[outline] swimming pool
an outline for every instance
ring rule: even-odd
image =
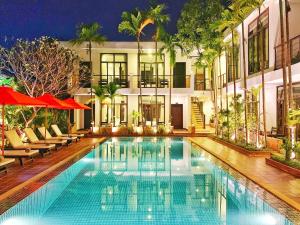
[[[253,191],[247,188],[251,182],[237,173],[233,174],[227,171],[226,167],[207,153],[184,138],[144,138],[138,137],[136,138],[112,138],[103,143],[45,185],[11,208],[0,217],[0,224],[5,225],[51,225],[55,224],[62,225],[81,224],[94,225],[98,224],[109,225],[120,224],[124,225],[145,224],[157,224],[161,225],[178,224],[201,224],[210,225],[215,224],[242,225],[271,225],[280,224],[289,225],[293,223],[260,196],[260,191],[256,186]]]

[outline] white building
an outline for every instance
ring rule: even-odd
[[[261,7],[261,20],[266,39],[265,44],[265,87],[266,109],[266,117],[267,131],[271,131],[272,127],[277,127],[280,131],[283,123],[282,119],[283,107],[283,93],[282,88],[283,82],[280,46],[281,41],[280,36],[280,21],[279,0],[266,0]],[[246,63],[247,85],[248,90],[261,84],[261,75],[259,61],[259,52],[263,49],[257,46],[257,42],[259,35],[257,31],[259,12],[258,8],[252,12],[244,21],[245,33],[245,51]],[[289,26],[290,30],[290,44],[292,67],[291,65],[294,97],[297,107],[300,107],[300,30],[299,22],[300,22],[300,0],[289,0],[290,8],[289,18],[290,22]],[[219,87],[223,85],[223,89],[219,89],[218,94],[218,104],[220,109],[221,96],[223,96],[222,101],[222,108],[225,108],[226,79],[229,78],[228,91],[229,95],[233,95],[234,89],[233,85],[232,68],[230,64],[230,60],[227,60],[227,70],[226,67],[226,58],[230,58],[230,53],[223,52],[221,59],[221,65],[220,67],[217,59],[215,63],[215,73],[218,77]],[[236,88],[237,92],[243,95],[244,79],[243,81],[242,50],[242,45],[238,43],[239,56],[236,60],[236,69],[237,73]],[[240,24],[236,29],[239,35],[239,43],[242,43],[242,25]],[[231,41],[231,34],[225,35],[225,41]]]
[[[107,97],[102,104],[102,119],[101,124],[104,125],[113,122],[115,126],[122,124],[132,124],[133,120],[132,115],[132,111],[139,111],[139,95],[140,91],[139,86],[140,83],[137,74],[137,42],[107,42],[103,45],[99,45],[93,44],[92,51],[92,85],[104,85],[113,81],[117,83],[121,88],[118,92],[119,95],[115,98],[113,110],[114,117],[111,121],[111,110],[110,101]],[[211,84],[210,79],[206,79],[203,71],[196,70],[194,66],[194,58],[185,56],[179,50],[177,51],[176,64],[173,73],[171,103],[172,124],[177,129],[187,128],[192,124],[196,125],[196,128],[203,128],[203,116],[204,114],[208,125],[212,110],[211,93],[210,88]],[[143,112],[146,123],[151,124],[155,123],[155,108],[156,104],[155,91],[156,80],[155,53],[155,42],[141,42],[142,53],[140,59],[140,68],[142,80],[142,92]],[[158,95],[157,99],[159,119],[157,124],[165,124],[169,122],[169,115],[170,111],[169,102],[170,67],[168,53],[159,58],[158,67]],[[76,127],[79,129],[90,127],[91,121],[91,112],[76,110],[75,115]],[[89,68],[89,55],[87,49],[87,43],[80,46],[73,46],[65,41],[63,45],[75,50],[81,59],[81,65],[85,65]],[[76,93],[75,98],[77,101],[88,104],[91,98],[90,93],[90,84],[88,82]],[[95,126],[100,125],[100,105],[98,100],[95,101]],[[85,80],[89,82],[89,77]]]

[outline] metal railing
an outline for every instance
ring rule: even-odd
[[[290,47],[289,45],[290,50],[291,64],[294,64],[300,62],[300,35],[299,35],[291,39],[290,40]],[[282,61],[281,63],[282,57],[282,45],[279,45],[275,47],[275,69],[279,69],[282,68]]]
[[[174,88],[190,88],[191,86],[191,76],[189,75],[182,76],[164,75],[159,75],[156,83],[156,77],[155,75],[147,76],[142,76],[141,83],[140,80],[140,76],[136,75],[123,75],[119,76],[107,75],[93,75],[92,85],[100,85],[104,86],[111,82],[114,82],[122,88],[139,88],[141,84],[142,89],[143,88],[155,88],[157,83],[157,88],[169,88],[170,83],[171,84],[173,89]],[[90,82],[86,82],[84,87],[89,89],[90,85]],[[170,81],[172,76],[172,84]]]

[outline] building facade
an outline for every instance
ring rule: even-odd
[[[170,73],[169,55],[165,53],[158,59],[157,70],[155,60],[155,42],[142,42],[141,45],[142,52],[140,56],[140,65],[141,83],[138,75],[137,50],[137,42],[107,42],[102,45],[93,44],[92,51],[92,85],[90,82],[90,74],[85,75],[80,89],[75,95],[76,100],[91,106],[90,99],[92,98],[90,88],[96,85],[106,86],[110,81],[116,83],[120,88],[117,95],[112,102],[109,98],[104,99],[101,105],[102,111],[100,108],[100,101],[96,99],[94,106],[94,122],[95,126],[111,124],[118,126],[124,124],[129,125],[134,122],[133,112],[139,112],[143,111],[144,120],[148,125],[152,125],[156,124],[156,105],[158,109],[157,112],[158,124],[168,124],[171,115],[172,125],[178,129],[186,129],[192,124],[199,128],[203,128],[206,122],[208,125],[212,110],[211,91],[211,79],[207,76],[203,70],[196,69],[194,65],[195,57],[183,55],[178,48],[176,59],[176,64]],[[84,68],[90,67],[89,56],[87,49],[87,43],[80,46],[72,46],[69,42],[64,42],[63,45],[76,51],[81,60],[80,64],[81,68],[79,72],[84,73]],[[77,129],[90,128],[91,120],[91,111],[82,111],[76,110],[74,114]],[[142,91],[142,108],[140,105],[140,84]],[[169,102],[170,98],[169,89],[171,84],[171,108]],[[157,100],[155,94],[157,86]],[[172,81],[170,78],[172,73]]]
[[[260,9],[260,17],[258,9],[254,10],[244,21],[245,34],[245,58],[246,64],[245,69],[246,75],[247,91],[253,87],[257,87],[262,84],[261,67],[262,60],[260,58],[264,50],[265,81],[266,117],[267,132],[276,127],[279,131],[283,129],[283,74],[281,58],[280,19],[279,3],[278,0],[269,0],[264,2]],[[243,40],[242,31],[242,24],[236,27],[238,39],[236,46],[236,51],[237,56],[235,60],[231,60],[231,52],[223,52],[220,61],[216,59],[214,68],[218,89],[217,93],[218,105],[219,110],[226,108],[226,90],[232,99],[234,91],[233,76],[233,70],[235,70],[236,78],[236,93],[243,95],[244,92],[243,49],[241,44]],[[300,51],[300,27],[298,24],[300,20],[300,0],[289,0],[290,7],[289,18],[290,42],[291,70],[293,87],[294,99],[297,109],[300,105]],[[231,36],[230,31],[223,41],[230,42]],[[260,97],[259,106],[262,113],[262,91]],[[264,36],[264,44],[260,41]],[[283,12],[284,16],[285,21],[285,12]],[[228,80],[228,87],[226,84]],[[285,70],[288,72],[288,68]]]

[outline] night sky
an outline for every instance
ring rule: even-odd
[[[103,27],[102,32],[110,41],[125,41],[134,39],[124,34],[120,34],[117,29],[121,19],[121,13],[138,7],[142,9],[146,8],[149,4],[149,0],[0,0],[0,45],[9,45],[14,42],[16,38],[31,39],[45,35],[54,37],[60,40],[68,40],[75,37],[76,25],[83,23],[99,22]],[[181,10],[186,0],[157,0],[156,3],[164,3],[168,6],[167,11],[171,18],[171,22],[167,26],[167,30],[172,33],[176,33],[176,22],[179,16]],[[150,39],[151,35],[145,35],[144,40]],[[151,28],[149,28],[148,33],[150,33]]]

